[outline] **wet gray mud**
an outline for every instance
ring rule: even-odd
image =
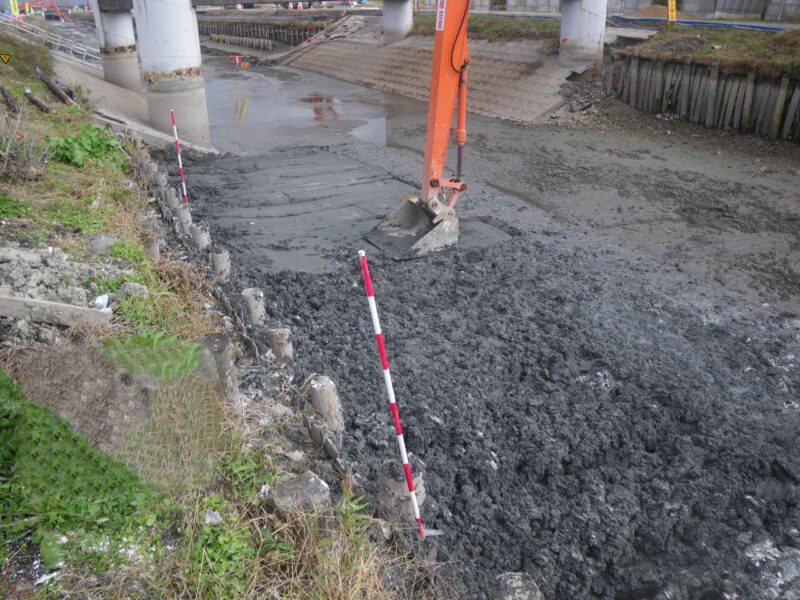
[[[397,263],[366,247],[408,449],[425,463],[424,523],[445,533],[426,542],[459,598],[494,598],[500,573],[528,573],[547,599],[800,598],[800,335],[798,253],[797,153],[794,147],[719,135],[671,123],[669,136],[660,122],[625,113],[634,126],[620,125],[613,112],[628,110],[613,103],[604,122],[578,129],[517,126],[475,118],[466,172],[471,188],[462,199],[462,215],[496,217],[518,233],[490,245],[464,245],[423,259]],[[275,149],[258,156],[216,158],[187,165],[195,217],[209,221],[215,241],[231,248],[235,273],[230,292],[253,285],[264,289],[271,322],[291,325],[301,370],[329,374],[337,382],[347,415],[343,452],[369,499],[374,500],[379,464],[397,457],[356,251],[375,217],[353,218],[339,245],[297,232],[291,244],[302,252],[317,252],[329,267],[322,272],[282,269],[264,258],[265,239],[216,224],[218,214],[239,211],[244,194],[228,192],[254,178],[260,167],[289,152],[307,157],[311,174],[314,156],[333,158],[382,170],[411,188],[417,184],[422,160],[412,149],[422,148],[423,114],[388,123],[386,146],[369,145],[347,138],[312,147]],[[245,210],[275,205],[274,182],[261,180]]]

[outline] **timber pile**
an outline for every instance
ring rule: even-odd
[[[623,101],[640,110],[655,113],[680,115],[684,120],[710,127],[755,134],[776,139],[800,140],[800,81],[785,75],[778,79],[750,73],[746,75],[722,72],[718,63],[710,65],[652,60],[633,55],[624,57],[614,62],[606,75],[607,90],[618,95]]]

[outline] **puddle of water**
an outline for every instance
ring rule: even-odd
[[[322,145],[346,142],[346,136],[377,145],[387,145],[390,118],[396,114],[418,114],[421,120],[425,119],[424,104],[336,80],[322,75],[280,67],[243,69],[225,60],[207,60],[204,64],[206,90],[212,142],[221,151],[239,153],[259,152],[280,146],[311,144]]]

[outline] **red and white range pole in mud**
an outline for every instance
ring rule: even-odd
[[[385,385],[393,417],[398,446],[406,478],[413,515],[418,525],[418,530],[421,537],[425,538],[426,534],[421,519],[412,476],[404,441],[402,429],[393,388],[384,342],[374,297],[370,275],[366,256],[364,250],[359,250],[359,253],[369,306],[382,366]]]
[[[174,110],[170,110],[174,135],[179,169],[181,177],[183,195],[185,204],[188,204],[188,198],[184,170],[182,164],[181,153],[177,130],[175,115]]]

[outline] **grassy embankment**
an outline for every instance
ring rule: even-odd
[[[127,280],[148,287],[148,295],[120,299],[111,329],[60,331],[60,343],[10,349],[0,355],[0,598],[193,598],[234,599],[260,598],[379,599],[406,595],[409,588],[388,590],[380,583],[389,568],[396,581],[419,585],[417,566],[369,542],[364,504],[347,492],[330,515],[285,515],[257,497],[260,487],[283,476],[267,451],[244,449],[220,388],[195,374],[201,346],[195,341],[220,325],[206,309],[211,283],[195,266],[169,257],[151,260],[146,249],[152,230],[141,220],[148,210],[148,191],[136,175],[145,151],[92,125],[86,107],[59,105],[33,75],[34,64],[49,72],[47,52],[0,35],[0,49],[12,56],[8,64],[0,64],[0,79],[26,108],[20,117],[5,109],[0,118],[0,243],[62,247],[75,262],[114,261],[127,267],[122,277],[82,282],[94,293],[117,292]],[[137,385],[147,392],[146,407],[105,454],[101,452],[27,390],[51,396],[45,404],[58,405],[66,390],[52,390],[36,378],[53,377],[62,369],[91,389],[98,374],[115,378],[109,388]],[[87,241],[102,232],[120,237],[107,258],[91,254]],[[45,571],[58,575],[38,587],[17,571],[31,568],[41,559]],[[52,105],[53,113],[40,113],[21,96],[26,85]],[[218,511],[222,524],[206,523],[206,510]],[[104,399],[111,405],[120,400],[112,394]]]
[[[560,32],[560,19],[512,18],[488,16],[470,16],[468,22],[468,38],[492,41],[502,41],[519,39],[540,40],[557,40]],[[431,36],[435,33],[435,26],[436,14],[415,14],[411,34]]]
[[[767,76],[778,77],[784,74],[794,77],[800,77],[800,29],[789,29],[775,33],[731,28],[681,26],[663,30],[649,40],[635,46],[624,49],[620,52],[636,52],[642,57],[660,60],[691,60],[696,63],[709,65],[718,61],[721,69],[727,72],[756,72]]]

